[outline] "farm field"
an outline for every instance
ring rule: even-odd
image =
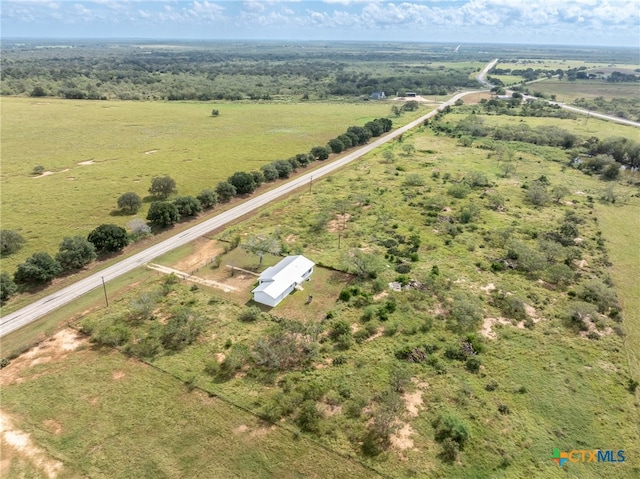
[[[196,195],[205,187],[212,187],[236,171],[250,171],[279,158],[288,158],[300,152],[308,152],[313,146],[326,144],[329,139],[342,133],[351,125],[361,125],[375,118],[388,116],[391,106],[387,102],[266,104],[238,104],[82,101],[47,99],[3,98],[2,147],[3,164],[1,181],[3,212],[3,228],[17,230],[27,241],[25,247],[14,255],[2,258],[2,268],[10,271],[32,253],[39,251],[55,252],[64,236],[85,235],[101,223],[113,223],[124,226],[133,217],[113,215],[118,197],[128,190],[146,198],[152,177],[170,174],[176,180],[179,194]],[[398,125],[428,110],[421,109],[395,120]],[[32,175],[33,167],[42,165],[47,173],[36,177]],[[146,202],[137,215],[144,219],[149,206]],[[220,116],[215,118],[210,115],[213,107],[220,109]]]
[[[76,324],[97,343],[117,347],[192,387],[191,400],[200,397],[197,389],[220,397],[284,428],[293,437],[315,440],[390,477],[513,478],[627,478],[639,474],[638,391],[631,391],[631,379],[637,377],[638,311],[633,307],[638,287],[627,277],[625,251],[633,251],[639,205],[633,176],[626,173],[612,184],[567,167],[567,151],[529,144],[478,140],[469,148],[424,126],[342,170],[218,235],[158,259],[158,263],[239,289],[231,291],[158,274],[138,288],[123,292],[109,310],[90,311]],[[276,237],[289,254],[304,254],[319,265],[310,283],[268,313],[247,299],[255,279],[232,275],[229,265],[258,272],[278,259],[267,255],[262,266],[241,247],[251,234]],[[53,389],[58,382],[36,374],[50,366],[34,363],[24,374],[32,379],[6,387],[11,399],[9,412],[25,420],[23,428],[35,434],[45,417],[35,401],[19,401],[22,393],[47,381]],[[529,126],[556,125],[585,137],[627,136],[636,130],[599,121],[516,118]],[[554,450],[590,449],[625,450],[627,461],[619,464],[570,464],[561,469],[549,459]],[[37,441],[73,467],[90,467],[80,454],[64,448],[70,439],[39,428]],[[96,350],[109,359],[99,371],[110,382],[124,371],[119,387],[136,387],[124,380],[142,365],[132,358],[123,367],[118,353]],[[569,190],[558,200],[539,207],[525,201],[528,192],[543,176],[549,191],[561,184]],[[92,352],[70,353],[63,383],[79,388],[86,379],[72,355]],[[518,168],[507,176],[494,155],[498,146],[514,150]],[[359,277],[353,259],[364,254],[375,277]],[[604,190],[614,183],[620,201],[615,204],[599,202]],[[228,429],[257,426],[230,413]],[[132,466],[145,465],[139,444],[131,444]],[[487,124],[512,123],[515,117],[483,116]],[[50,411],[62,411],[68,397],[60,394]],[[74,437],[79,444],[95,440],[84,430]],[[449,114],[443,120],[456,123],[466,115]],[[166,460],[184,454],[177,443]],[[407,287],[396,292],[388,287],[393,280]],[[321,465],[306,474],[324,478]],[[572,232],[569,238],[559,236],[562,224]],[[203,464],[199,450],[193,451],[194,464]],[[221,259],[216,269],[208,262],[216,255]],[[125,425],[130,412],[121,412]],[[240,248],[230,247],[238,237]],[[305,306],[308,293],[315,298]]]

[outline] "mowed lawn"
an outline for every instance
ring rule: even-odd
[[[71,235],[85,235],[101,223],[126,224],[132,217],[110,215],[121,193],[132,191],[144,198],[147,194],[153,176],[170,175],[176,180],[180,195],[196,195],[204,188],[213,187],[236,171],[251,171],[276,159],[287,158],[309,150],[344,132],[349,125],[361,125],[375,118],[388,116],[391,105],[383,102],[270,104],[229,104],[165,102],[80,101],[51,99],[2,98],[2,174],[1,178],[2,228],[18,230],[28,240],[25,248],[11,257],[2,259],[2,268],[11,271],[30,254],[39,251],[55,253],[62,238]],[[38,165],[45,167],[46,176],[34,177],[31,170]],[[148,207],[146,202],[138,216],[144,218]],[[211,117],[213,107],[220,111],[219,117]]]

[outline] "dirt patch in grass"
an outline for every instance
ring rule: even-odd
[[[181,259],[175,264],[172,266],[181,271],[192,272],[211,263],[211,261],[214,257],[219,255],[224,251],[222,246],[216,241],[201,237],[194,241],[193,253]]]
[[[2,439],[2,454],[3,458],[2,465],[0,469],[0,476],[4,477],[8,477],[8,469],[12,463],[11,458],[16,456],[27,460],[37,469],[43,472],[45,477],[52,479],[57,478],[63,469],[63,464],[49,456],[46,451],[34,443],[30,434],[15,428],[13,421],[6,413],[0,411],[0,436]]]
[[[85,160],[87,161],[83,161],[76,163],[79,165],[83,166],[87,166],[95,164],[95,161],[93,160]]]
[[[409,450],[414,448],[414,442],[411,438],[411,435],[415,432],[412,427],[409,423],[404,423],[401,428],[391,435],[390,440],[393,447],[398,450],[401,451]]]
[[[492,339],[497,339],[497,334],[492,329],[495,324],[510,325],[512,324],[508,319],[500,317],[498,318],[490,317],[484,318],[484,320],[480,332],[484,337]]]
[[[407,392],[403,396],[404,401],[407,412],[411,417],[418,417],[420,407],[423,403],[421,390],[418,390],[412,393]]]
[[[336,214],[334,219],[327,223],[327,231],[331,233],[335,233],[341,231],[345,229],[348,222],[352,215],[348,213],[343,214]]]
[[[87,339],[79,335],[75,330],[69,329],[65,329],[60,331],[50,338],[34,347],[10,362],[11,363],[0,371],[0,386],[5,386],[26,380],[23,374],[28,375],[28,369],[33,366],[63,359],[71,352],[76,350],[82,345],[88,343]]]
[[[112,374],[112,379],[117,381],[123,379],[125,376],[125,372],[120,370],[118,371],[114,371]]]

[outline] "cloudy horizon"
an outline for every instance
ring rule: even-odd
[[[195,40],[318,40],[489,43],[614,46],[640,47],[640,3],[615,0],[440,0],[393,2],[365,0],[334,0],[312,1],[276,0],[255,1],[173,0],[146,1],[142,0],[8,0],[1,3],[2,38],[129,38]]]

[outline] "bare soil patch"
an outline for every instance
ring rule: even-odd
[[[506,318],[498,317],[500,318],[488,317],[484,319],[480,332],[484,337],[492,339],[497,339],[497,334],[492,329],[495,324],[511,325],[511,322]]]
[[[217,241],[211,240],[201,237],[194,242],[194,248],[191,254],[181,259],[176,264],[172,265],[177,269],[188,272],[191,272],[209,264],[214,257],[220,255],[224,250]]]
[[[85,160],[87,161],[83,161],[76,163],[79,165],[83,166],[87,166],[95,164],[95,161],[93,160]]]
[[[402,427],[393,434],[391,435],[390,440],[393,447],[401,451],[403,451],[414,448],[414,443],[412,439],[411,440],[411,435],[415,432],[412,427],[409,423],[404,423]]]
[[[62,360],[71,352],[77,349],[88,342],[88,340],[72,329],[63,329],[47,340],[32,348],[10,362],[11,363],[0,371],[0,386],[6,386],[15,383],[24,381],[28,377],[28,369],[32,366],[39,364]]]
[[[24,458],[33,464],[35,467],[43,472],[45,476],[51,479],[55,479],[63,471],[63,464],[49,456],[45,450],[41,448],[32,440],[31,435],[16,428],[12,419],[5,412],[0,411],[0,436],[2,440],[2,454],[3,458],[2,465],[0,469],[0,476],[7,477],[9,471],[4,469],[11,466],[11,458],[16,456]],[[5,463],[5,459],[9,459]]]
[[[403,397],[408,414],[412,417],[418,417],[420,407],[423,403],[421,389],[411,393],[408,392],[403,395]]]
[[[333,233],[344,229],[347,223],[352,215],[348,213],[343,214],[336,214],[334,219],[327,223],[327,231]]]

